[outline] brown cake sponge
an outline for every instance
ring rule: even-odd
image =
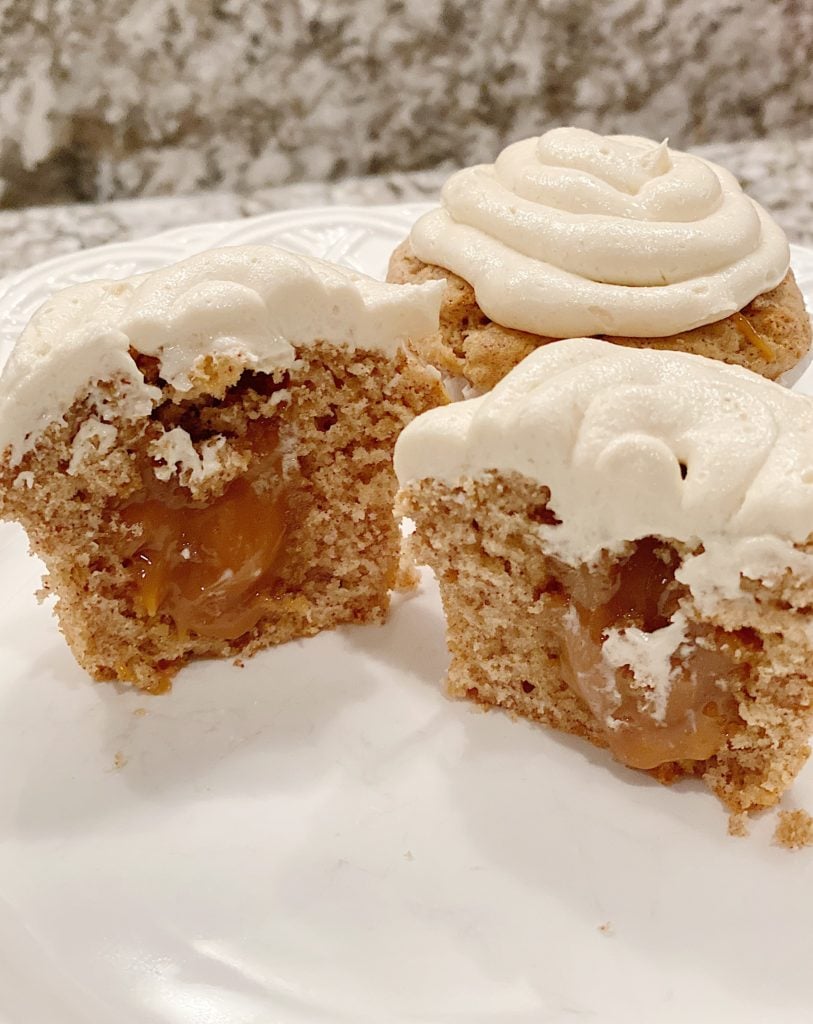
[[[415,283],[444,279],[446,287],[438,332],[420,341],[419,354],[425,362],[438,368],[446,377],[481,392],[488,391],[535,348],[558,340],[505,327],[492,321],[478,305],[473,288],[459,276],[441,267],[423,262],[415,256],[407,239],[392,253],[386,280],[395,283]],[[604,340],[629,347],[676,350],[704,356],[744,367],[770,379],[775,379],[795,366],[811,346],[811,323],[793,272],[789,272],[777,287],[755,298],[739,312],[719,321],[668,337],[642,338],[600,336]]]

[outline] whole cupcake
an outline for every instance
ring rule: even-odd
[[[578,128],[560,128],[508,146],[492,165],[477,165],[452,174],[442,190],[442,207],[423,215],[391,259],[387,280],[404,283],[444,278],[447,283],[439,333],[424,342],[420,355],[469,392],[489,390],[533,349],[556,339],[591,336],[628,346],[679,350],[740,365],[773,379],[792,368],[811,347],[811,325],[789,263],[789,247],[783,231],[761,206],[745,194],[732,174],[714,163],[638,136],[602,136]]]

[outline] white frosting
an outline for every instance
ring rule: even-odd
[[[687,619],[683,611],[678,608],[665,626],[651,632],[630,626],[604,630],[600,651],[600,662],[585,674],[584,667],[575,667],[577,688],[596,716],[608,730],[615,731],[629,727],[623,712],[617,677],[618,669],[627,668],[632,672],[632,688],[636,693],[639,708],[650,716],[656,723],[665,724],[673,685],[681,670],[678,659],[684,646],[690,648]],[[578,645],[583,644],[585,633],[575,607],[571,604],[563,616],[563,628]]]
[[[196,449],[188,432],[179,427],[165,432],[152,446],[151,455],[162,464],[156,466],[154,471],[157,479],[167,481],[177,472],[183,471],[185,484],[199,485],[218,473],[223,467],[219,456],[227,441],[222,435],[207,440]]]
[[[633,136],[602,136],[577,128],[558,128],[507,147],[492,165],[478,165],[453,174],[442,190],[443,207],[421,217],[411,231],[411,245],[419,259],[451,270],[473,285],[479,305],[492,320],[504,326],[556,338],[601,334],[637,337],[668,336],[724,318],[780,283],[789,269],[789,247],[781,229],[758,204],[745,195],[730,172],[702,158],[668,149],[668,145]]]
[[[134,418],[148,415],[160,394],[146,384],[128,350],[158,358],[162,377],[180,391],[188,390],[197,362],[207,355],[227,355],[249,370],[266,372],[293,364],[297,347],[321,341],[392,353],[409,337],[419,338],[436,330],[444,285],[439,282],[410,286],[384,284],[352,270],[264,245],[214,249],[152,273],[118,281],[96,281],[60,291],[37,312],[16,344],[0,378],[0,453],[10,445],[15,465],[48,425],[58,420],[76,399],[91,393],[103,420],[114,401],[116,414]],[[112,400],[96,387],[107,380],[116,384]]]
[[[112,424],[100,422],[97,418],[91,417],[81,425],[72,442],[72,454],[67,470],[68,475],[77,475],[81,472],[85,460],[89,457],[106,455],[114,447],[117,437],[118,431]]]
[[[600,651],[603,662],[608,669],[608,682],[616,689],[615,676],[616,669],[629,667],[645,706],[655,721],[661,723],[665,721],[672,684],[677,671],[672,665],[672,659],[686,639],[687,634],[685,614],[677,610],[668,625],[651,632],[646,632],[636,627],[614,628],[608,629]]]
[[[406,427],[395,448],[395,468],[402,485],[419,478],[436,478],[451,482],[492,470],[515,471],[551,489],[550,504],[562,524],[537,526],[549,551],[573,566],[594,561],[602,549],[618,552],[625,542],[653,535],[704,547],[700,555],[687,559],[677,575],[702,602],[738,597],[740,573],[770,582],[788,567],[802,576],[813,577],[813,557],[792,547],[813,534],[813,399],[791,392],[744,369],[678,352],[630,349],[586,337],[553,343],[535,350],[487,395],[426,412]]]

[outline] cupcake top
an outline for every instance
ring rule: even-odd
[[[595,339],[577,338],[539,347],[485,396],[431,410],[406,427],[395,448],[395,468],[401,483],[433,477],[450,483],[491,470],[516,471],[551,489],[550,506],[561,523],[536,527],[551,552],[572,565],[594,562],[602,550],[619,552],[626,542],[653,536],[704,546],[680,571],[695,593],[739,595],[740,572],[759,580],[789,568],[813,577],[813,558],[793,546],[813,535],[813,402],[749,371],[685,353],[626,348]]]
[[[758,204],[745,195],[733,175],[709,161],[670,149],[667,144],[632,136],[602,136],[578,128],[560,128],[506,147],[492,165],[478,165],[453,174],[442,190],[442,207],[419,218],[409,237],[417,258],[448,269],[471,284],[482,311],[500,325],[554,338],[599,334],[634,337],[665,337],[725,318],[780,283],[789,269],[789,248],[782,230]]]
[[[206,356],[229,357],[250,370],[266,372],[293,364],[297,348],[319,341],[393,353],[408,337],[420,338],[437,329],[443,286],[439,281],[408,287],[381,283],[352,270],[268,246],[244,246],[210,250],[163,269],[122,280],[99,280],[65,289],[46,302],[33,317],[16,344],[0,377],[0,453],[10,445],[14,465],[52,422],[58,421],[76,399],[94,390],[100,382],[115,381],[118,391],[118,413],[133,418],[148,415],[160,392],[146,383],[131,353],[156,357],[161,377],[180,392],[190,390],[195,369]],[[99,392],[95,405],[103,407],[110,397]]]

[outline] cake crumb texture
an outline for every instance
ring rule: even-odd
[[[738,837],[743,838],[749,836],[748,819],[747,814],[739,813],[730,813],[728,820],[728,834],[733,837]]]
[[[779,845],[787,849],[794,850],[813,845],[813,818],[807,811],[801,809],[789,811],[780,811],[778,817],[779,819],[774,832],[774,841]]]

